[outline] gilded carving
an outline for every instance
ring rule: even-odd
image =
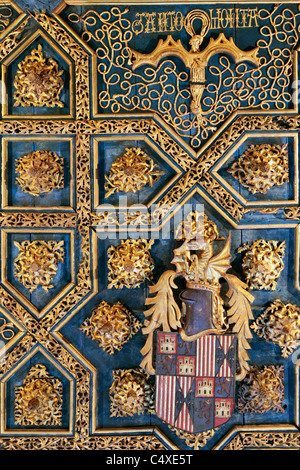
[[[193,447],[194,450],[198,450],[206,445],[210,439],[214,436],[215,432],[215,430],[213,429],[206,431],[202,433],[194,434],[182,431],[172,427],[173,426],[169,426],[172,431],[174,431],[179,438],[184,439],[186,443],[189,447]]]
[[[174,236],[176,240],[184,239],[187,240],[191,240],[196,237],[204,236],[211,243],[215,240],[220,239],[218,229],[216,224],[212,220],[208,219],[208,217],[205,213],[204,215],[197,211],[192,211],[186,216],[185,220],[178,224],[175,231]]]
[[[284,371],[284,366],[279,366],[272,365],[261,368],[257,366],[251,366],[250,370],[241,383],[238,392],[238,409],[240,413],[264,413],[269,411],[284,412],[283,404],[284,396],[284,387],[283,383]]]
[[[3,32],[9,24],[10,23],[10,19],[13,15],[13,13],[12,9],[7,6],[3,6],[0,10],[0,32]]]
[[[132,70],[132,59],[128,53],[137,30],[152,33],[156,12],[141,13],[142,20],[129,18],[129,8],[122,9],[118,7],[101,12],[89,9],[81,15],[75,12],[69,14],[68,19],[71,24],[80,23],[82,38],[90,44],[96,44],[98,57],[98,70],[102,85],[98,93],[98,101],[99,109],[106,113],[137,112],[157,112],[181,137],[189,139],[193,148],[197,148],[214,133],[227,117],[240,110],[247,109],[270,113],[274,110],[286,110],[292,101],[293,62],[298,40],[299,12],[282,5],[276,5],[271,9],[258,8],[254,17],[261,25],[256,44],[258,65],[254,66],[252,62],[242,61],[233,68],[230,58],[225,54],[220,54],[213,65],[208,64],[205,87],[202,97],[202,119],[196,114],[190,114],[190,104],[192,99],[191,78],[186,71],[179,68],[170,55],[162,57],[157,66],[148,66],[138,71]],[[189,12],[180,22],[190,36],[195,35],[188,32],[190,22],[199,12],[204,18],[206,11],[197,9]],[[218,20],[209,17],[206,22],[223,24],[228,22],[229,15]],[[211,28],[204,27],[196,36],[200,41]],[[196,92],[202,93],[203,77],[196,85]],[[167,45],[179,51],[178,42],[174,40]],[[176,16],[174,10],[168,19],[174,26]],[[193,55],[182,43],[183,55]],[[161,25],[166,24],[162,16],[157,14],[155,19],[161,18]],[[142,21],[147,23],[148,14],[148,30]],[[163,33],[172,31],[172,26],[168,30]],[[244,21],[248,14],[243,14]],[[218,8],[218,13],[224,10]],[[114,80],[109,80],[113,74]],[[197,111],[197,96],[195,97]],[[188,22],[188,15],[192,16]]]
[[[39,196],[44,193],[48,193],[56,189],[62,188],[64,185],[64,167],[63,158],[59,157],[56,153],[42,150],[37,150],[16,160],[16,165],[15,172],[20,176],[17,176],[16,181],[20,186],[23,191],[33,195],[34,196]]]
[[[227,39],[223,33],[219,34],[217,39],[211,38],[208,44],[204,50],[200,52],[200,47],[208,31],[210,24],[210,18],[206,12],[199,10],[193,10],[185,16],[185,28],[187,32],[191,37],[189,43],[191,47],[190,52],[185,49],[180,40],[176,41],[169,34],[166,40],[160,39],[154,51],[148,54],[143,54],[133,50],[131,59],[133,71],[142,65],[148,64],[157,67],[160,60],[169,56],[177,56],[183,61],[186,67],[190,69],[190,90],[192,98],[190,106],[191,112],[199,117],[200,124],[204,120],[202,115],[203,113],[201,103],[202,96],[205,89],[205,70],[212,55],[225,53],[231,56],[237,64],[241,62],[248,61],[257,66],[259,62],[257,57],[258,47],[248,52],[241,51],[234,43],[233,38]],[[193,25],[196,19],[201,20],[202,26],[200,34],[196,34]]]
[[[120,351],[125,343],[140,329],[141,325],[139,321],[133,316],[131,312],[127,309],[119,302],[113,305],[109,305],[106,301],[102,301],[100,305],[95,309],[93,311],[91,317],[84,321],[80,328],[86,335],[98,343],[99,346],[106,352],[113,355],[116,351]]]
[[[97,223],[96,214],[91,214],[90,173],[90,134],[146,135],[170,155],[185,173],[160,200],[161,205],[168,201],[172,205],[186,197],[196,184],[237,223],[242,217],[246,209],[208,173],[214,162],[245,132],[259,130],[299,129],[299,118],[295,116],[281,116],[279,120],[273,116],[255,115],[237,116],[233,124],[223,131],[212,145],[206,148],[196,161],[179,142],[172,138],[172,130],[168,133],[158,124],[158,120],[146,119],[110,119],[89,120],[89,57],[59,22],[43,13],[33,13],[39,25],[71,56],[75,66],[76,102],[76,121],[25,119],[0,122],[0,132],[4,135],[18,134],[35,135],[76,134],[76,184],[79,188],[76,201],[76,213],[34,212],[1,212],[0,225],[14,227],[77,227],[80,235],[80,268],[76,279],[77,285],[39,322],[4,289],[0,289],[3,306],[28,330],[13,349],[7,351],[1,359],[0,373],[2,377],[22,360],[39,344],[61,364],[76,381],[76,391],[74,395],[74,436],[29,435],[1,437],[1,449],[130,449],[165,448],[152,432],[147,435],[137,434],[130,436],[123,431],[113,435],[88,435],[92,426],[90,404],[92,367],[74,347],[71,355],[62,336],[58,342],[59,332],[52,334],[59,321],[68,315],[91,292],[92,280],[91,262],[90,223]],[[292,69],[293,40],[298,38],[296,21],[298,16],[291,12],[290,17],[284,16],[284,24],[291,26],[280,36],[280,14],[286,15],[289,11],[281,6],[270,11],[260,10],[257,17],[261,22],[264,14],[272,21],[273,30],[265,28],[259,45],[265,50],[268,60],[260,64],[258,70],[266,79],[265,85],[258,91],[254,72],[242,64],[237,65],[232,78],[237,85],[235,98],[230,99],[229,86],[222,95],[219,87],[214,91],[213,118],[209,124],[201,124],[183,116],[190,116],[187,106],[186,111],[175,113],[176,120],[167,109],[163,113],[161,105],[166,94],[168,84],[160,82],[162,92],[156,101],[158,112],[181,135],[188,135],[194,147],[207,138],[212,127],[224,121],[224,117],[234,109],[236,104],[248,106],[254,95],[258,97],[252,107],[257,108],[262,103],[265,110],[284,109],[291,96],[288,92]],[[111,16],[99,15],[101,32],[86,37],[87,41],[94,40],[99,43],[99,57],[104,49],[119,66],[121,80],[126,82],[127,58],[114,47],[106,49],[106,39],[108,35],[113,47],[120,40],[122,51],[128,51],[128,32],[123,29],[126,22],[125,14],[116,17],[117,8],[111,11]],[[112,92],[107,69],[100,67],[99,71],[103,80],[103,92],[99,98],[99,105],[108,111],[117,112],[126,105],[153,112],[147,100],[135,100],[133,89],[116,86],[131,98],[127,100]],[[299,447],[299,434],[273,432],[243,435],[243,443],[259,447],[265,446]],[[190,87],[187,74],[180,73],[168,60],[171,81],[180,85],[174,92],[190,100]],[[1,41],[0,55],[2,59],[15,49],[18,38],[29,17]],[[277,38],[288,55],[277,58],[279,66],[273,77],[266,72],[274,60],[272,43]],[[224,73],[231,73],[228,58],[222,57],[215,75],[224,84]],[[82,31],[89,34],[91,10],[83,14]],[[137,90],[141,90],[140,74],[131,73]],[[159,74],[167,65],[163,59],[153,80],[158,83]],[[298,216],[298,208],[284,211],[290,217]],[[173,97],[174,93],[169,99],[173,110],[177,102]],[[146,84],[146,97],[150,96],[151,84]],[[202,434],[199,438],[201,447],[206,438]],[[202,112],[206,102],[202,95]],[[112,37],[116,29],[121,33]],[[291,46],[289,50],[285,49],[287,44]],[[277,88],[278,95],[272,93]],[[220,106],[224,97],[224,107]],[[181,88],[185,82],[186,89]],[[262,46],[264,38],[267,42]],[[243,333],[247,336],[245,327]]]
[[[252,193],[254,194],[258,192],[265,194],[271,187],[281,185],[285,182],[289,181],[289,170],[287,145],[281,145],[261,144],[259,145],[250,145],[248,149],[238,158],[228,170],[228,172]]]
[[[14,93],[14,106],[56,107],[64,107],[63,103],[59,98],[64,85],[62,77],[63,70],[60,70],[57,61],[52,58],[46,59],[43,53],[42,46],[39,44],[37,48],[32,50],[31,54],[25,57],[25,59],[18,64],[18,69],[14,81],[15,92]]]
[[[154,183],[156,183],[164,172],[158,170],[158,165],[154,163],[153,159],[147,155],[140,147],[133,147],[131,148],[127,148],[124,154],[120,156],[113,162],[108,174],[109,175],[105,175],[105,188],[106,192],[105,197],[107,198],[112,194],[116,192],[132,192],[134,193],[142,189],[147,184],[152,187]]]
[[[15,336],[14,325],[12,322],[7,321],[7,319],[3,317],[0,317],[0,338],[1,336],[4,341],[7,341],[11,339]]]
[[[238,433],[222,450],[264,450],[289,449],[298,450],[300,442],[300,432],[294,432],[282,431],[279,426],[278,428],[270,431],[243,431]]]
[[[32,292],[40,285],[46,292],[53,287],[52,282],[58,268],[58,262],[64,262],[64,248],[63,250],[64,241],[55,242],[55,241],[35,240],[31,242],[27,240],[20,242],[14,242],[14,245],[19,249],[19,253],[14,260],[15,277],[31,292]]]
[[[51,376],[47,371],[45,365],[38,364],[30,369],[24,380],[23,385],[15,388],[15,424],[26,426],[36,426],[61,425],[62,419],[62,385],[61,381]]]
[[[143,371],[136,369],[131,369],[125,370],[121,369],[119,370],[113,371],[113,382],[110,388],[109,394],[111,402],[110,407],[110,417],[116,417],[131,416],[135,414],[153,413],[154,401],[154,390],[153,386],[149,380],[149,375]]]
[[[1,446],[3,450],[63,450],[135,450],[164,450],[170,448],[165,445],[153,434],[137,434],[131,435],[123,432],[116,435],[109,434],[102,436],[85,436],[77,432],[74,437],[53,437],[33,436],[0,438]]]
[[[268,342],[280,345],[282,356],[286,358],[292,353],[295,348],[299,346],[300,342],[300,309],[297,305],[289,303],[284,303],[277,298],[270,306],[265,309],[263,313],[259,315],[251,327],[259,337],[263,338]]]
[[[131,239],[122,240],[120,244],[116,247],[112,245],[109,247],[107,252],[108,256],[108,289],[115,288],[120,289],[124,287],[131,289],[139,286],[147,280],[151,280],[153,275],[154,263],[150,253],[150,249],[155,241],[150,239],[151,240],[139,239],[137,240]]]
[[[151,374],[155,374],[153,363],[153,332],[162,324],[165,332],[169,332],[178,329],[182,338],[186,341],[196,340],[205,334],[224,332],[228,331],[229,325],[239,323],[235,330],[239,339],[238,354],[241,370],[236,379],[240,381],[250,366],[247,363],[249,357],[246,351],[249,347],[247,340],[252,337],[248,324],[249,319],[253,319],[250,304],[254,299],[245,289],[246,285],[233,275],[225,272],[230,268],[230,235],[226,241],[224,248],[217,254],[213,256],[213,242],[218,236],[216,225],[207,219],[202,218],[202,223],[197,222],[197,233],[189,229],[183,235],[192,238],[186,238],[179,248],[175,248],[172,262],[176,267],[176,271],[167,271],[163,273],[157,283],[150,287],[150,294],[157,294],[146,299],[146,304],[151,306],[144,313],[146,317],[143,333],[148,335],[146,343],[142,351],[144,358],[140,365]],[[177,287],[174,281],[176,276],[183,276],[187,284],[187,288],[201,297],[202,290],[211,292],[212,299],[211,306],[211,311],[207,313],[211,318],[203,323],[207,328],[193,335],[185,333],[182,322],[187,323],[192,320],[184,319],[188,307],[183,305],[181,312],[174,298],[172,289]],[[224,303],[220,295],[220,286],[219,281],[220,277],[224,277],[229,285],[227,306],[228,310],[225,316]],[[185,228],[189,227],[193,221],[197,220],[196,214],[189,214]],[[182,225],[179,229],[182,237]],[[240,306],[238,311],[236,305]]]
[[[277,281],[284,266],[283,260],[285,252],[285,241],[281,242],[270,240],[268,241],[261,239],[243,244],[238,250],[238,254],[244,252],[242,264],[242,270],[248,285],[250,289],[264,290],[275,290],[277,285]]]

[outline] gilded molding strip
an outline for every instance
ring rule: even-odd
[[[82,436],[78,433],[74,438],[60,437],[26,437],[20,438],[16,437],[4,438],[0,438],[0,443],[3,450],[29,450],[154,450],[156,451],[168,449],[156,436],[147,434],[127,435],[123,433],[115,435],[110,435],[108,431],[106,436]]]

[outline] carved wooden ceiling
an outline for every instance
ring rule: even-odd
[[[42,9],[40,2],[31,2],[27,10],[18,2],[4,0],[0,7],[1,113],[0,127],[1,145],[0,417],[0,448],[26,450],[50,449],[181,450],[299,449],[299,329],[300,325],[299,270],[299,142],[300,120],[298,112],[300,8],[297,2],[267,3],[141,2],[116,2],[67,0]],[[168,272],[175,268],[194,288],[202,275],[215,303],[211,308],[216,356],[222,345],[229,370],[236,359],[239,369],[230,382],[231,393],[222,388],[228,376],[214,376],[222,391],[214,403],[221,403],[227,391],[231,408],[228,419],[219,418],[217,407],[212,422],[202,380],[195,395],[203,399],[196,403],[181,387],[174,400],[174,410],[181,399],[192,425],[166,415],[173,410],[169,394],[158,408],[158,394],[162,389],[155,375],[155,354],[163,354],[167,341],[190,341],[181,332],[183,279]],[[200,206],[204,212],[203,238],[213,264],[201,271],[203,258],[191,257],[190,245],[178,243],[179,212],[185,211],[184,240],[191,242],[186,233]],[[157,328],[171,334],[157,352],[151,343]],[[236,336],[238,351],[233,361],[224,345],[227,337],[234,344]],[[219,276],[228,283],[232,297],[227,300],[223,282],[219,283]],[[186,356],[177,356],[180,374]],[[168,323],[164,315],[169,308],[174,316]],[[212,243],[216,252],[225,256],[213,258]]]

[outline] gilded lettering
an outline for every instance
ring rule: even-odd
[[[257,16],[258,14],[257,8],[253,9],[249,9],[249,21],[248,26],[251,27],[252,27],[252,19],[254,22],[254,26],[258,26]]]
[[[155,21],[156,13],[154,12],[150,13],[144,13],[146,19],[145,32],[145,33],[149,33],[156,32],[155,23]]]
[[[258,22],[257,18],[258,16],[258,12],[257,8],[250,8],[238,9],[234,10],[233,8],[227,9],[222,9],[219,8],[215,10],[209,9],[210,22],[211,21],[210,29],[223,29],[236,27],[237,28],[244,28],[249,27],[258,26]]]
[[[175,30],[180,31],[182,30],[184,22],[184,18],[181,12],[179,11],[175,13],[174,20],[174,26]]]
[[[134,33],[135,34],[137,35],[143,32],[144,28],[144,27],[142,19],[142,13],[136,13],[136,15],[134,15],[138,18],[132,22],[132,29]]]
[[[168,31],[168,23],[167,12],[159,12],[158,15],[158,32],[164,32]]]

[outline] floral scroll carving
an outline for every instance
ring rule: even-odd
[[[147,184],[152,185],[159,180],[160,176],[165,173],[162,171],[158,171],[158,165],[154,163],[151,157],[147,156],[145,152],[139,147],[134,147],[130,148],[126,148],[126,152],[114,161],[109,171],[109,175],[105,175],[105,188],[106,192],[105,197],[107,198],[115,192],[132,192],[134,193],[141,189]]]
[[[283,404],[284,394],[284,387],[283,382],[284,370],[283,366],[272,365],[268,366],[264,366],[261,370],[258,366],[252,366],[249,372],[243,380],[238,393],[238,410],[242,413],[263,413],[272,410],[276,412],[284,412]]]
[[[47,371],[45,366],[41,364],[37,364],[31,368],[22,385],[15,388],[15,423],[26,426],[31,425],[38,426],[45,425],[43,426],[53,425],[60,426],[62,421],[62,385],[61,381],[51,376]]]
[[[108,289],[114,287],[119,289],[125,287],[131,289],[139,286],[146,280],[151,280],[154,267],[154,263],[150,253],[150,249],[154,242],[154,240],[149,240],[141,239],[137,240],[131,239],[122,240],[120,245],[116,247],[112,246],[108,249],[108,282],[109,280]]]
[[[141,323],[119,302],[113,305],[110,305],[104,301],[92,312],[92,316],[84,321],[80,328],[84,333],[92,339],[98,342],[98,345],[107,353],[111,354],[122,349],[123,345],[141,328]]]
[[[251,326],[258,336],[265,339],[267,341],[280,345],[282,356],[287,358],[300,343],[300,309],[297,305],[289,303],[286,304],[277,298],[256,320]]]
[[[48,193],[56,189],[62,188],[64,185],[64,174],[63,159],[53,152],[38,150],[22,157],[16,160],[16,167],[15,172],[19,175],[16,179],[22,190],[34,196],[39,196],[44,193]]]
[[[63,262],[64,251],[63,247],[64,241],[55,242],[55,241],[35,240],[31,242],[27,240],[20,242],[14,242],[15,246],[17,246],[19,250],[19,255],[14,259],[15,277],[32,293],[40,284],[46,292],[53,287],[52,282],[58,268],[58,261]]]
[[[272,240],[268,241],[261,239],[253,242],[249,242],[242,245],[238,250],[239,253],[246,251],[242,262],[242,270],[250,289],[264,290],[275,290],[277,285],[277,280],[284,267],[283,259],[285,251],[285,242],[280,242]]]
[[[113,379],[114,379],[109,392],[111,401],[110,412],[110,417],[117,416],[115,417],[131,416],[135,414],[141,414],[154,412],[154,391],[153,386],[149,380],[149,375],[141,370],[139,369],[131,369],[125,370],[121,369],[113,372]]]
[[[52,58],[46,59],[43,54],[42,46],[38,45],[37,49],[33,49],[30,55],[26,56],[24,60],[19,63],[14,82],[15,91],[14,94],[14,107],[19,106],[52,107],[64,107],[63,103],[59,98],[64,85],[62,77],[63,70],[59,70],[58,63]]]
[[[250,145],[248,149],[240,156],[238,160],[234,162],[228,172],[252,193],[254,194],[258,192],[265,194],[271,187],[281,185],[285,182],[289,181],[289,175],[288,156],[287,145],[278,145],[262,144],[260,145]]]

